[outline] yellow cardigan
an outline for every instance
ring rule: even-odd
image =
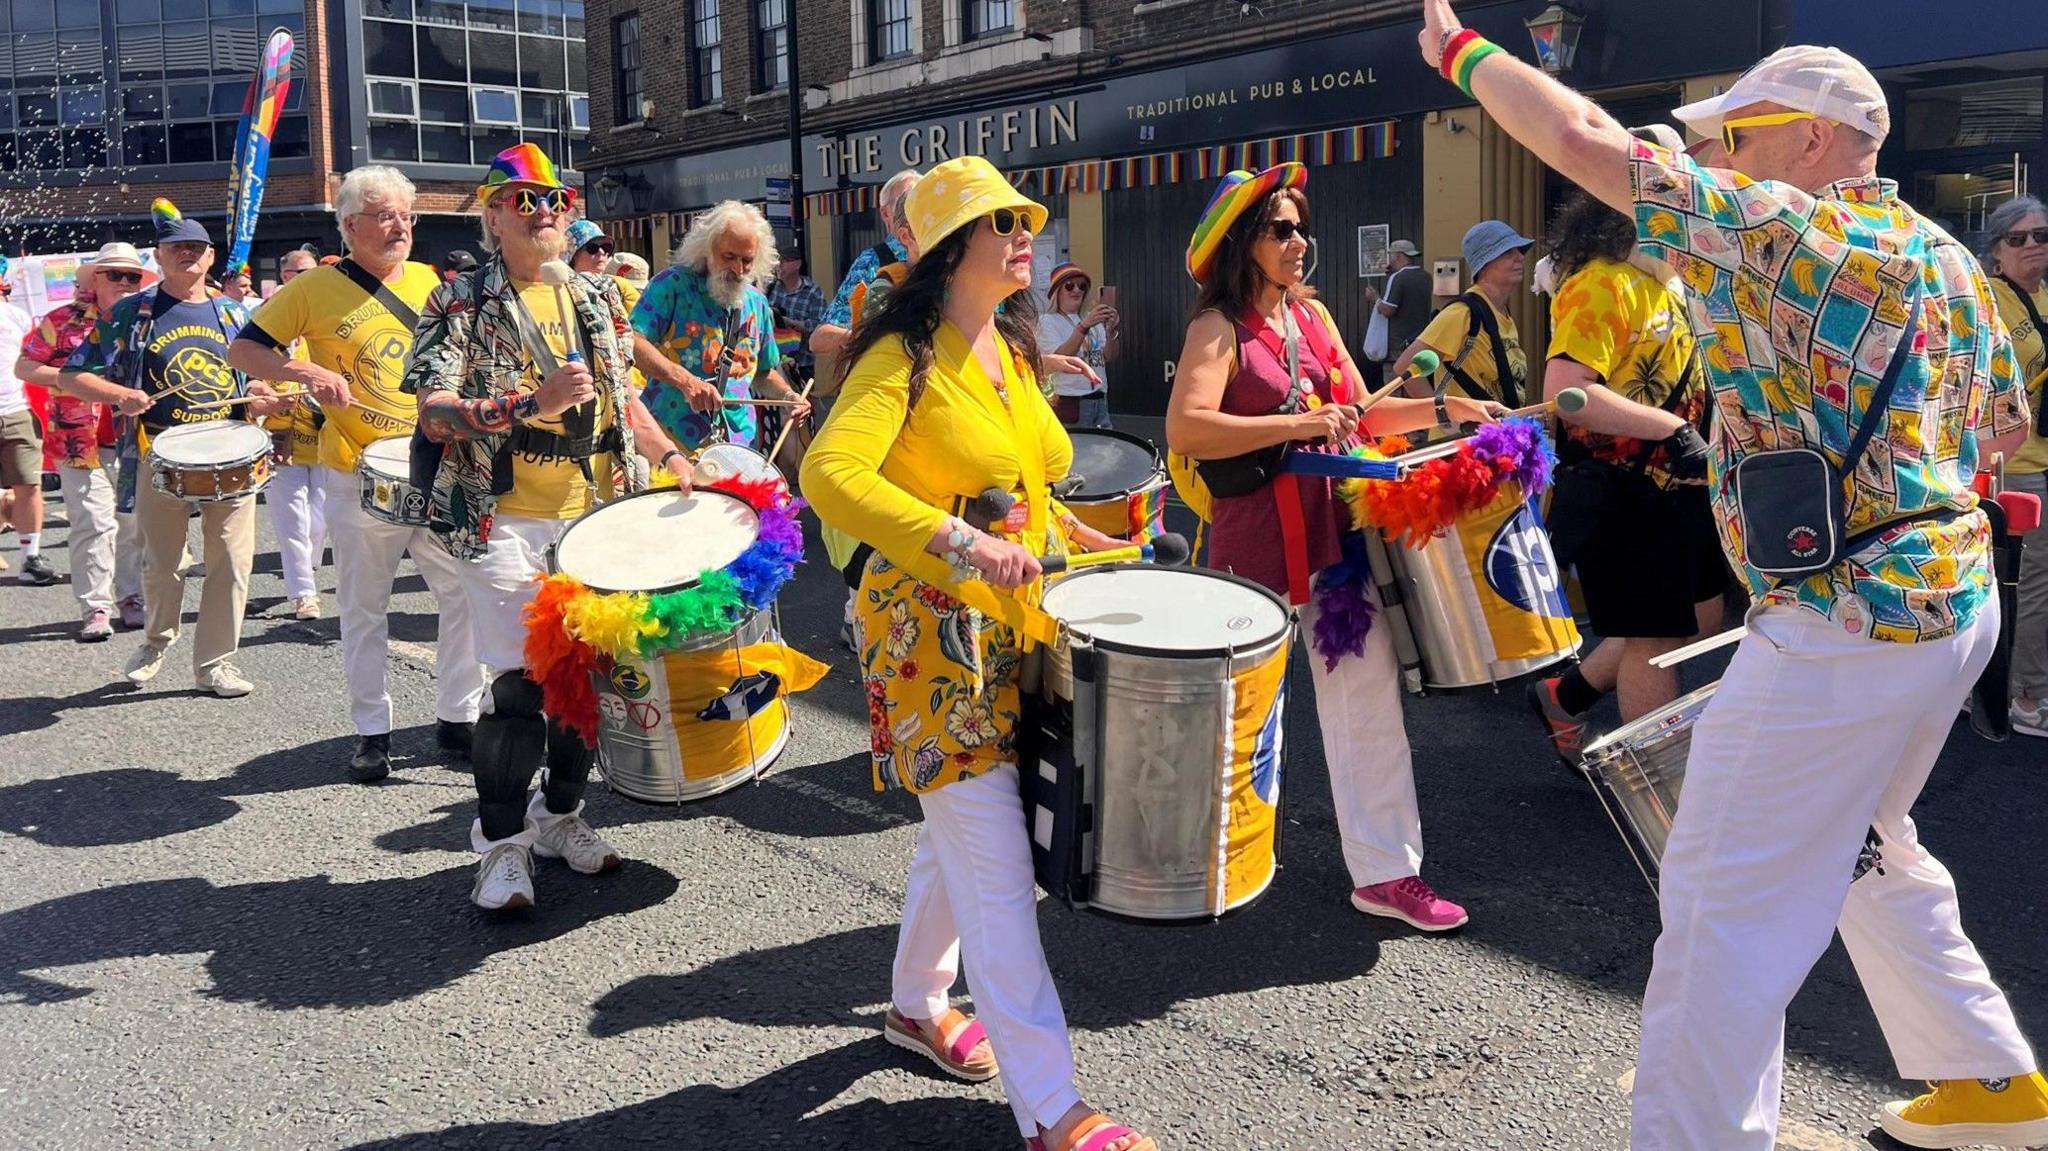
[[[829,419],[805,454],[800,476],[803,494],[823,522],[867,543],[897,567],[1040,640],[1048,639],[1037,613],[1025,611],[1016,597],[980,583],[956,584],[946,563],[925,549],[960,497],[971,499],[992,486],[1019,494],[1029,513],[1020,541],[1040,555],[1049,552],[1056,529],[1049,485],[1065,478],[1072,463],[1072,443],[1027,369],[1006,353],[1003,375],[1011,403],[1005,406],[962,332],[945,322],[935,334],[932,365],[915,411],[908,408],[911,359],[898,338],[885,338],[864,354],[851,370]],[[1024,602],[1036,604],[1035,588]]]

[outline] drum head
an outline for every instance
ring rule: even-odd
[[[671,490],[645,492],[602,505],[584,514],[564,532],[556,549],[555,569],[600,592],[661,592],[691,587],[704,573],[728,566],[754,543],[759,533],[759,516],[743,500],[723,492],[701,488],[687,496]]]
[[[220,419],[202,423],[175,426],[151,437],[151,452],[165,461],[176,465],[199,466],[229,464],[249,461],[271,452],[269,433],[258,426],[238,420]]]
[[[1074,457],[1068,478],[1081,478],[1084,482],[1071,498],[1079,500],[1114,498],[1145,487],[1155,479],[1160,469],[1160,454],[1150,442],[1136,436],[1105,429],[1070,429]]]
[[[734,444],[715,444],[703,449],[694,465],[703,471],[702,482],[712,482],[717,479],[735,475],[748,480],[771,477],[781,480],[783,475],[764,456],[750,448]]]
[[[1078,634],[1096,642],[1123,650],[1163,655],[1210,655],[1227,649],[1245,650],[1279,639],[1290,625],[1286,604],[1264,588],[1230,575],[1191,568],[1168,568],[1134,564],[1084,569],[1057,582],[1046,591],[1043,608]]]
[[[411,436],[385,437],[373,442],[364,448],[361,457],[361,466],[366,469],[391,478],[407,478],[410,474]]]

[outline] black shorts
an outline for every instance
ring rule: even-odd
[[[1721,599],[1730,581],[1705,488],[1697,485],[1662,492],[1643,482],[1626,484],[1604,504],[1598,525],[1574,565],[1588,610],[1592,630],[1602,638],[1687,638],[1697,632],[1696,604]]]

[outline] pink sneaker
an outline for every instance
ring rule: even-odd
[[[1430,932],[1448,931],[1464,925],[1469,919],[1463,907],[1442,898],[1418,875],[1355,889],[1350,900],[1356,909],[1367,914],[1398,919],[1421,931]]]

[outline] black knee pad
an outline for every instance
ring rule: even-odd
[[[539,685],[527,677],[521,668],[497,674],[490,686],[494,713],[509,718],[539,718],[542,713],[542,691]]]

